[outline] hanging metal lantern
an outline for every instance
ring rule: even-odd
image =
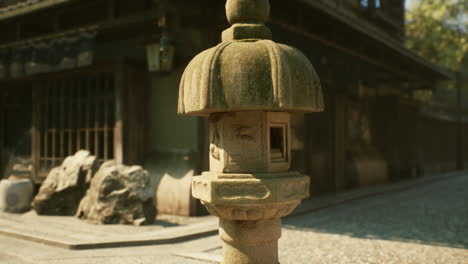
[[[60,39],[52,39],[48,44],[49,46],[48,51],[46,57],[47,63],[49,66],[49,70],[50,72],[54,72],[59,70],[59,66],[61,59],[61,53],[62,55],[61,47],[62,47]]]
[[[47,52],[48,54],[49,45],[48,41],[43,41],[39,43],[38,42],[36,49],[37,53],[36,57],[37,69],[36,73],[43,73],[50,72],[50,64],[48,63]]]
[[[76,37],[72,36],[67,36],[62,39],[61,44],[62,48],[60,50],[62,51],[61,58],[59,65],[59,70],[71,69],[75,68],[77,59],[76,60],[77,49],[76,44],[77,40]]]
[[[29,50],[28,55],[26,58],[24,66],[26,75],[31,75],[46,72],[47,70],[47,66],[46,68],[44,57],[47,51],[47,44],[43,41],[39,42],[37,42],[31,43],[28,49]]]
[[[147,58],[148,64],[148,70],[151,72],[170,72],[173,68],[173,63],[175,50],[171,42],[170,37],[166,30],[164,29],[158,42],[152,42],[146,45]]]
[[[84,32],[80,34],[77,45],[77,66],[79,67],[83,67],[91,65],[93,63],[94,55],[94,50],[96,34],[98,34],[94,31],[90,32]]]

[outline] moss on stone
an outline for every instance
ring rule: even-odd
[[[268,40],[245,40],[224,42],[213,48],[203,52],[194,58],[187,68],[181,81],[179,103],[179,113],[205,116],[211,113],[220,112],[248,110],[283,111],[296,111],[315,112],[323,110],[323,99],[320,82],[313,67],[305,56],[297,49]]]

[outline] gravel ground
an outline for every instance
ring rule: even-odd
[[[327,209],[305,215],[292,217],[284,221],[283,237],[280,241],[280,256],[282,264],[295,263],[331,263],[335,264],[360,263],[436,264],[468,264],[468,175],[456,177],[411,189],[406,191],[382,195],[347,203]]]

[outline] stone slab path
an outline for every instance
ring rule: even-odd
[[[216,218],[210,216],[204,217],[188,217],[160,216],[153,225],[143,226],[121,225],[99,225],[91,224],[74,217],[64,216],[39,216],[33,211],[23,214],[16,214],[0,213],[0,234],[13,237],[69,249],[82,249],[133,246],[169,243],[176,243],[186,240],[214,234],[217,234],[217,222]]]

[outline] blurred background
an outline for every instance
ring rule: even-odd
[[[187,0],[103,0],[89,1],[67,0],[0,0],[0,172],[2,177],[31,178],[38,189],[52,168],[60,166],[65,158],[82,149],[90,151],[100,163],[113,159],[123,164],[143,166],[150,175],[156,209],[163,214],[196,215],[206,213],[190,193],[191,177],[208,169],[208,147],[207,120],[196,117],[182,117],[177,115],[178,86],[183,70],[194,55],[221,42],[221,32],[230,26],[225,19],[224,1],[214,0],[191,1]],[[310,190],[314,194],[333,192],[463,169],[468,159],[468,56],[468,42],[466,29],[468,0],[299,0],[289,1],[271,0],[271,18],[268,25],[272,30],[274,41],[299,48],[312,62],[321,80],[325,95],[325,112],[293,115],[292,155],[293,169],[311,176]]]

